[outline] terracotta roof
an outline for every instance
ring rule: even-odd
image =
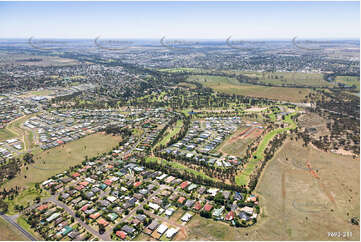
[[[203,208],[203,209],[208,212],[214,207],[212,205],[207,203]]]
[[[194,206],[193,208],[196,210],[200,210],[202,207],[201,203],[198,201],[197,201]]]
[[[178,203],[179,203],[183,204],[186,198],[185,197],[181,197],[178,199]]]
[[[125,239],[127,234],[123,231],[116,231],[116,235],[122,239]]]
[[[48,208],[48,205],[44,204],[42,205],[41,205],[37,208],[40,212],[41,211]]]
[[[180,187],[183,189],[185,189],[189,184],[189,182],[187,181],[185,181],[181,183]]]
[[[71,175],[74,177],[79,177],[80,175],[80,174],[76,172]]]

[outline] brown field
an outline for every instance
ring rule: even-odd
[[[283,147],[267,165],[256,189],[256,193],[260,196],[261,214],[256,225],[248,228],[235,228],[220,222],[202,218],[198,216],[194,217],[188,225],[188,240],[360,240],[360,227],[351,224],[350,219],[355,216],[360,217],[360,161],[350,157],[317,151],[310,147],[304,148],[300,142],[287,140]],[[352,232],[352,237],[334,238],[328,236],[328,232]],[[312,173],[307,166],[307,161],[312,169]],[[317,174],[316,177],[311,173]]]
[[[316,113],[307,112],[309,113],[302,115],[298,118],[298,123],[301,128],[314,128],[317,130],[313,133],[311,133],[311,136],[318,138],[320,136],[329,135],[330,133],[329,129],[327,127],[327,120],[321,117]]]
[[[207,87],[214,89],[215,91],[230,94],[242,95],[256,97],[261,97],[278,100],[294,102],[303,102],[305,96],[309,94],[312,90],[305,88],[296,88],[276,87],[272,87],[240,83],[234,78],[219,76],[193,75],[187,79],[191,81],[196,81]]]
[[[220,146],[218,150],[223,153],[228,155],[239,156],[237,157],[244,155],[248,145],[252,143],[263,131],[264,130],[252,127],[247,127],[241,129],[237,131],[228,139]]]
[[[84,160],[85,156],[92,157],[104,152],[107,152],[117,145],[122,137],[118,136],[105,135],[100,133],[96,133],[58,147],[35,154],[34,157],[35,163],[29,165],[27,170],[23,167],[20,174],[19,174],[13,179],[7,182],[4,186],[6,189],[16,186],[26,186],[34,183],[41,182],[71,167],[80,163]]]
[[[0,218],[0,232],[1,230],[0,237],[0,241],[27,241],[28,239],[24,236],[16,229],[10,224],[4,220],[5,219]]]

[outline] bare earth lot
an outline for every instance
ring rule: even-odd
[[[350,219],[354,216],[360,216],[360,183],[360,161],[351,157],[316,151],[310,147],[306,148],[299,142],[287,140],[283,147],[267,165],[256,189],[260,197],[262,211],[257,224],[249,228],[240,228],[230,227],[225,224],[202,218],[198,216],[192,219],[188,225],[189,231],[187,240],[360,240],[360,227],[351,224]],[[352,237],[329,237],[328,232],[352,232]],[[313,172],[308,168],[307,164],[309,164]]]

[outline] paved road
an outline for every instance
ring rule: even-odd
[[[1,217],[12,225],[18,230],[26,237],[30,240],[32,241],[36,241],[39,239],[37,239],[33,236],[27,231],[24,229],[18,224],[17,224],[16,220],[13,219],[13,218],[3,214],[0,214]]]
[[[147,198],[149,199],[144,199],[144,201],[142,202],[136,207],[131,210],[127,216],[122,219],[122,221],[126,221],[137,211],[135,210],[142,209],[143,207],[143,205],[149,201],[154,197],[160,192],[164,189],[160,188],[157,190],[152,194]],[[111,229],[107,231],[103,234],[109,239],[106,240],[111,240],[111,235],[113,231],[112,229]]]
[[[64,208],[72,217],[88,231],[102,240],[110,240],[104,234],[102,235],[97,231],[91,227],[87,224],[83,222],[80,218],[76,217],[74,211],[71,209],[65,204],[58,200],[57,199],[56,197],[51,197],[48,199],[47,200],[52,202],[59,206],[60,207]]]

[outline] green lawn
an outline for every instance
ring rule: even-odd
[[[15,214],[19,212],[15,211],[15,205],[23,205],[25,208],[27,205],[31,205],[36,197],[46,198],[47,197],[50,195],[48,191],[44,190],[43,189],[41,193],[40,191],[35,189],[35,186],[32,186],[27,189],[23,191],[17,196],[12,200],[6,199],[5,202],[7,202],[9,206],[8,209],[8,214]]]
[[[336,76],[335,81],[337,83],[341,83],[352,86],[353,85],[355,85],[357,89],[355,90],[359,92],[360,90],[360,78],[356,76]]]
[[[169,131],[169,129],[167,130],[168,134],[164,137],[163,138],[157,145],[158,147],[158,144],[165,145],[170,141],[171,137],[172,137],[178,133],[182,127],[183,125],[183,121],[181,120],[177,120],[175,127],[173,128]]]
[[[121,141],[121,137],[96,133],[68,143],[49,150],[41,151],[34,154],[35,163],[29,165],[27,170],[23,168],[17,176],[3,185],[7,189],[17,186],[24,187],[35,183],[44,181],[50,177],[59,173],[67,169],[72,166],[79,164],[84,160],[85,156],[92,157],[102,153],[110,151],[113,148]]]
[[[17,223],[28,232],[36,238],[39,238],[39,236],[37,236],[31,228],[31,227],[22,216],[19,216],[17,220]]]
[[[6,128],[2,128],[4,129],[0,129],[0,141],[2,141],[10,139],[15,137],[17,136]]]
[[[205,179],[208,179],[216,181],[215,179],[208,176],[202,172],[189,168],[186,166],[177,162],[169,161],[166,160],[158,157],[147,157],[146,160],[148,162],[153,162],[162,163],[164,164],[180,170],[182,171],[186,171],[195,175],[198,176],[198,175]]]
[[[235,178],[237,186],[238,185],[247,185],[249,180],[249,177],[252,173],[256,166],[260,161],[264,159],[264,151],[268,145],[269,143],[276,135],[295,128],[297,124],[290,118],[296,114],[296,112],[286,116],[284,122],[288,124],[289,124],[289,126],[285,128],[281,128],[273,130],[265,135],[263,139],[257,148],[257,149],[247,164],[247,165],[244,171]]]

